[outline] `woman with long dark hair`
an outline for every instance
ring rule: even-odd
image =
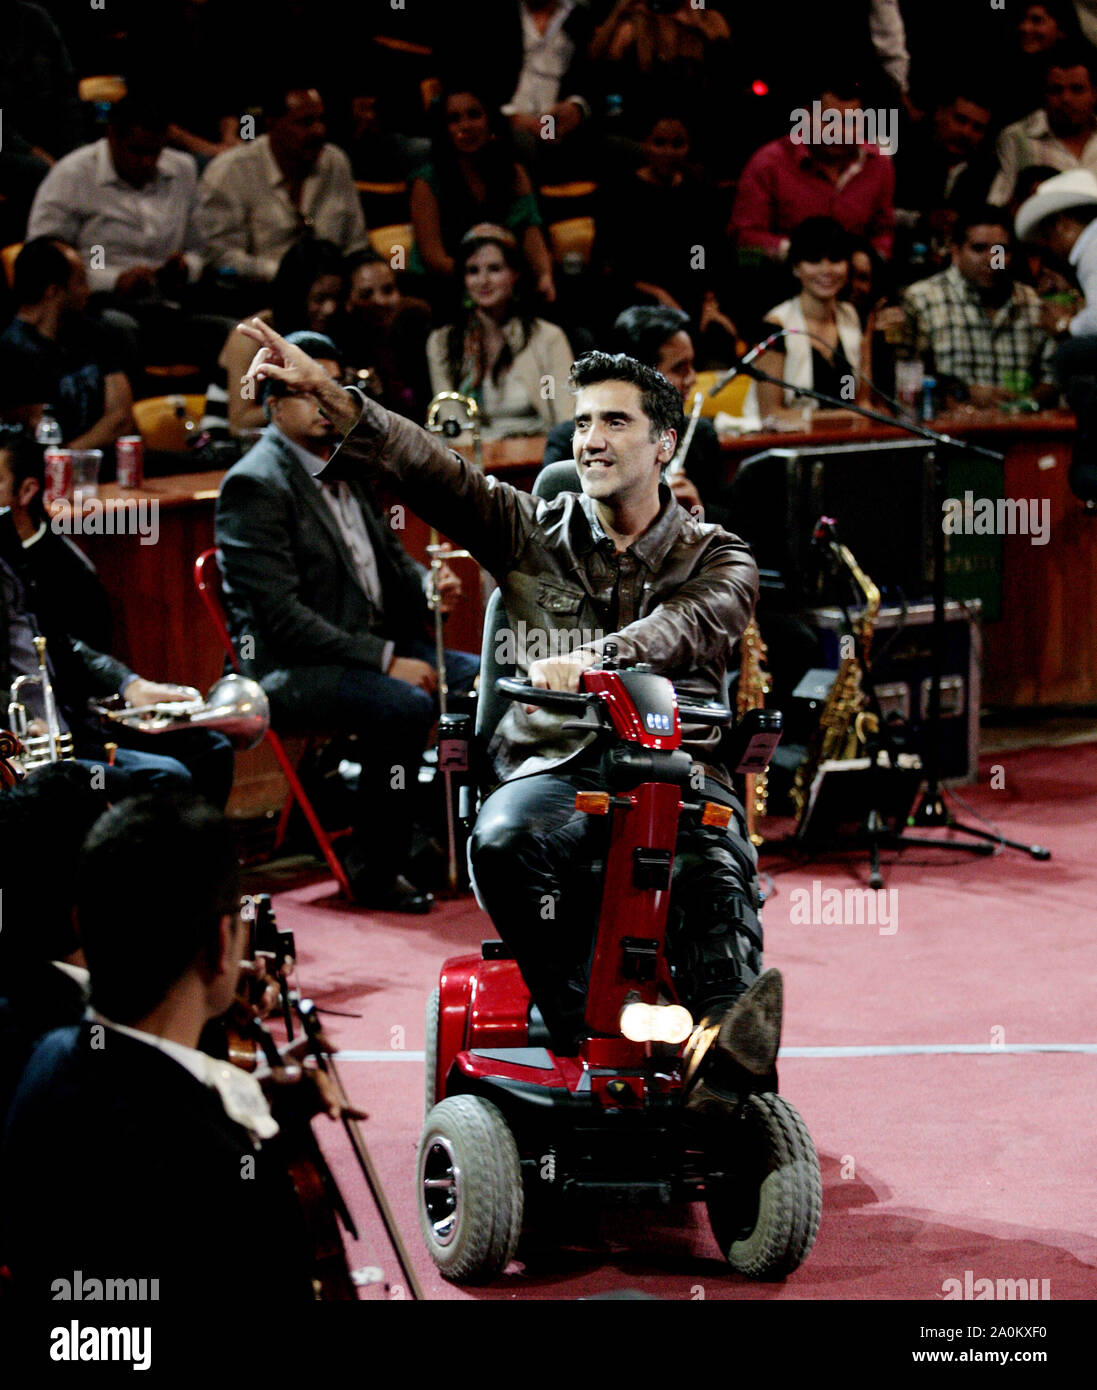
[[[516,239],[506,228],[482,223],[467,232],[460,245],[467,308],[454,322],[433,332],[426,342],[432,392],[457,391],[475,398],[481,409],[483,437],[492,438],[541,433],[572,414],[572,398],[566,386],[573,353],[562,329],[532,315],[524,303],[521,287],[524,264]]]
[[[412,172],[410,184],[410,204],[415,240],[408,267],[411,272],[449,279],[458,268],[460,241],[467,227],[489,221],[510,231],[520,246],[537,293],[546,303],[555,300],[552,262],[528,172],[515,158],[507,123],[476,92],[452,89],[437,103],[431,163]]]

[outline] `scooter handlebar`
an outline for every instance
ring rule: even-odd
[[[678,707],[679,716],[682,723],[715,726],[726,726],[733,722],[735,716],[728,707],[715,703],[696,704],[679,702]]]
[[[526,682],[507,677],[499,677],[495,683],[495,689],[498,694],[510,699],[520,700],[528,704],[566,712],[584,712],[598,697],[591,693],[573,692],[536,687]]]
[[[504,697],[559,711],[583,712],[599,699],[595,694],[546,689],[510,677],[499,677],[495,683],[495,691]],[[681,722],[698,725],[721,726],[730,724],[735,719],[730,709],[714,702],[702,703],[680,703],[678,707]]]

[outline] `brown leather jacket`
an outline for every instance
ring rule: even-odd
[[[543,501],[475,468],[431,434],[367,400],[360,420],[323,471],[333,476],[353,478],[361,470],[381,474],[413,511],[475,557],[500,586],[509,623],[502,640],[522,676],[534,660],[584,647],[598,651],[606,639],[616,641],[621,664],[649,663],[655,673],[671,678],[683,699],[723,701],[724,679],[734,644],[751,618],[757,593],[758,570],[747,544],[714,525],[699,523],[662,487],[662,510],[646,532],[621,555],[604,533],[588,497],[565,492],[551,501]],[[513,703],[501,721],[491,748],[499,775],[505,779],[550,767],[591,741],[588,735],[561,732],[568,717],[539,710],[530,715]],[[684,746],[701,762],[717,740],[718,731],[687,728]]]

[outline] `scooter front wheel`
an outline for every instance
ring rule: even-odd
[[[457,1282],[486,1282],[501,1273],[514,1254],[522,1228],[524,1197],[520,1163],[514,1138],[501,1112],[493,1104],[477,1096],[459,1095],[441,1100],[428,1114],[419,1145],[418,1172],[420,1227],[431,1257],[443,1276]]]
[[[742,1102],[710,1150],[706,1198],[712,1232],[731,1267],[754,1279],[778,1279],[798,1268],[814,1245],[821,1214],[821,1176],[814,1143],[796,1109],[777,1093],[751,1093]]]
[[[440,992],[437,986],[428,997],[425,1013],[425,1103],[424,1116],[428,1115],[435,1104],[439,1036]]]

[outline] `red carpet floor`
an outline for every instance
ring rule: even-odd
[[[781,1283],[754,1284],[728,1271],[710,1237],[702,1207],[606,1214],[565,1249],[532,1254],[489,1289],[459,1289],[438,1278],[420,1240],[414,1201],[415,1152],[422,1116],[424,1002],[444,958],[494,934],[471,898],[445,904],[419,919],[347,910],[327,882],[277,896],[278,919],[297,933],[300,986],[323,1006],[359,1015],[327,1018],[349,1092],[371,1116],[363,1130],[425,1294],[432,1299],[567,1299],[625,1287],[672,1299],[941,1299],[953,1281],[1038,1279],[1054,1301],[1097,1297],[1097,1031],[1094,1027],[1097,942],[1097,745],[997,755],[1006,777],[1002,790],[989,789],[991,759],[964,799],[1011,838],[1045,844],[1054,855],[1048,864],[1008,850],[988,859],[918,849],[886,857],[888,925],[804,925],[797,905],[808,893],[868,885],[865,864],[851,855],[794,868],[767,858],[776,891],[765,910],[766,960],[784,971],[787,991],[780,1088],[803,1115],[817,1145],[824,1176],[823,1218],[815,1250],[801,1269]],[[400,1278],[341,1132],[320,1120],[317,1131],[362,1223],[362,1240],[350,1246],[353,1264],[379,1266],[395,1286]],[[362,1297],[387,1296],[379,1284]]]

